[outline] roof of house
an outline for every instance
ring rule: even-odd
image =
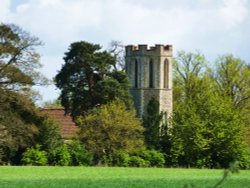
[[[78,129],[78,128],[74,122],[73,122],[72,118],[69,114],[65,114],[65,112],[63,108],[46,108],[41,110],[46,113],[51,118],[57,122],[59,124],[61,132],[63,138],[70,138],[77,134],[76,133]]]

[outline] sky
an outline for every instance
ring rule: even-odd
[[[249,63],[250,59],[250,0],[141,0],[0,0],[0,23],[13,23],[18,25],[22,28],[43,41],[44,45],[36,50],[41,54],[41,62],[43,66],[41,73],[51,80],[60,69],[64,62],[62,58],[72,42],[81,41],[81,40],[102,45],[103,49],[107,49],[109,43],[113,40],[121,41],[124,45],[135,44],[147,44],[151,46],[158,44],[172,44],[174,48],[174,55],[178,50],[183,50],[189,52],[201,51],[209,61],[213,62],[218,56],[229,53],[244,60]],[[45,101],[54,100],[59,96],[60,92],[53,84],[47,87],[37,87],[42,97],[37,103],[41,104]]]

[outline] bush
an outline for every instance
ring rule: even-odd
[[[64,143],[64,145],[58,147],[53,151],[50,153],[49,160],[51,165],[67,166],[70,165],[71,161],[71,157],[67,147]]]
[[[129,166],[136,167],[149,167],[147,166],[156,167],[162,167],[165,163],[165,161],[164,154],[158,151],[154,150],[153,149],[149,150],[145,148],[142,148],[130,154],[123,150],[119,150],[114,152],[113,154],[106,156],[103,157],[101,163],[108,166],[120,166],[125,167]]]
[[[46,165],[48,161],[47,158],[47,153],[45,151],[41,151],[40,148],[41,146],[37,144],[35,148],[31,147],[33,148],[28,148],[23,154],[22,161],[24,164],[31,165]]]
[[[98,162],[97,164],[95,161],[96,165],[101,166],[113,166],[113,158],[112,154],[110,155],[104,155]]]
[[[72,141],[69,145],[69,150],[71,157],[71,165],[76,166],[80,166],[85,165],[83,166],[88,166],[92,164],[92,159],[93,159],[92,155],[88,152],[83,144],[79,141]]]
[[[130,157],[130,158],[128,162],[129,166],[134,167],[145,167],[149,166],[149,162],[147,161],[146,161],[140,157],[138,156],[134,156]]]
[[[129,164],[130,157],[128,153],[124,151],[120,150],[118,151],[116,151],[112,156],[112,165],[115,166],[120,166],[127,167]]]
[[[165,161],[164,154],[158,151],[153,149],[149,150],[145,148],[141,148],[143,149],[138,150],[133,154],[136,156],[138,156],[148,162],[150,166],[155,167],[162,167],[165,163]]]

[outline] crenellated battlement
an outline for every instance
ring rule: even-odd
[[[148,45],[142,44],[137,46],[135,45],[130,45],[126,46],[126,55],[129,56],[143,55],[158,56],[172,56],[172,52],[173,50],[172,45],[167,45],[157,44],[154,46],[152,46],[148,47]]]

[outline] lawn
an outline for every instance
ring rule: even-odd
[[[223,174],[223,170],[192,169],[180,169],[158,168],[119,168],[97,167],[22,167],[0,166],[0,188],[91,188],[126,188],[130,187],[137,188],[153,187],[158,188],[182,188],[186,184],[193,184],[197,187],[210,187],[220,180]],[[250,171],[240,171],[240,174],[231,174],[221,187],[228,188],[250,188]]]

